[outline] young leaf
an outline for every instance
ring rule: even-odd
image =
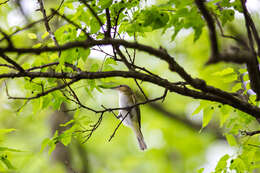
[[[0,159],[8,169],[15,169],[15,168],[11,163],[8,158],[7,155],[2,155],[1,157],[0,155]]]
[[[222,171],[224,171],[226,169],[227,165],[227,160],[231,157],[227,154],[223,156],[221,156],[223,157],[219,160],[217,165],[215,169],[215,173],[222,173]]]
[[[228,143],[230,146],[237,146],[237,142],[234,136],[231,134],[226,133],[225,135]]]
[[[41,37],[43,39],[45,39],[48,35],[49,37],[49,32],[46,31]]]
[[[36,34],[32,33],[28,33],[28,37],[31,39],[37,39],[37,38]]]
[[[214,112],[214,108],[212,107],[206,107],[208,108],[204,109],[203,114],[203,119],[202,128],[206,127],[209,123],[212,118]]]

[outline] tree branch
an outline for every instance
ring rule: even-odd
[[[197,6],[201,12],[201,13],[206,21],[209,31],[209,35],[211,47],[211,56],[207,64],[213,63],[217,58],[219,53],[219,50],[217,40],[217,36],[215,26],[215,24],[213,19],[206,7],[204,3],[204,0],[195,0],[195,2]]]
[[[54,42],[57,47],[59,48],[59,45],[57,40],[49,25],[48,20],[44,6],[43,1],[44,0],[38,0],[38,2],[40,5],[40,10],[43,16],[44,20],[45,27],[51,38]],[[61,51],[59,51],[59,56],[61,55]]]
[[[13,65],[16,69],[22,73],[25,71],[20,65],[7,56],[3,53],[0,53],[0,55],[4,60]]]

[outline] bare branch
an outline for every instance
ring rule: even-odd
[[[5,1],[0,3],[0,5],[2,5],[7,3],[11,0],[7,0]]]
[[[44,0],[38,0],[38,2],[40,5],[40,10],[43,16],[44,20],[45,27],[51,38],[54,42],[57,47],[59,48],[59,45],[57,40],[49,25],[48,20],[44,6],[43,1]],[[61,55],[61,51],[59,51],[59,56]]]
[[[8,36],[0,27],[0,32],[4,37],[4,38],[0,40],[0,42],[4,39],[6,39],[8,43],[8,47],[13,47],[13,44],[10,38],[10,36]]]
[[[206,20],[209,31],[209,35],[211,47],[211,55],[210,59],[208,63],[214,62],[217,58],[219,53],[219,50],[217,40],[217,36],[215,26],[214,20],[213,19],[206,7],[204,3],[204,0],[195,0],[195,2],[197,6],[201,12],[205,20]]]
[[[110,137],[108,141],[110,142],[115,135],[116,132],[119,128],[122,123],[129,114],[129,110],[127,113],[122,119],[119,123]]]
[[[252,136],[259,134],[260,134],[260,130],[256,130],[258,131],[241,131],[239,132],[243,135]]]
[[[243,12],[245,19],[246,23],[247,23],[246,25],[252,29],[252,32],[258,47],[258,56],[260,56],[260,38],[258,34],[258,32],[252,19],[246,7],[246,3],[245,5],[246,1],[244,0],[239,0],[241,1],[242,9],[243,7]],[[248,31],[250,30],[247,27]]]
[[[105,33],[105,37],[111,38],[111,20],[109,8],[107,8],[105,9],[106,13],[107,25],[107,29]]]
[[[4,60],[13,65],[16,69],[22,73],[25,71],[20,65],[7,56],[3,53],[0,53],[0,55]]]
[[[80,79],[75,79],[73,80],[72,80],[66,84],[62,85],[60,85],[58,86],[43,92],[39,93],[34,96],[30,97],[16,97],[10,96],[8,92],[7,87],[6,88],[6,93],[8,97],[8,99],[15,99],[26,100],[30,100],[39,98],[48,94],[55,91],[60,90],[78,81]]]
[[[146,100],[150,100],[148,98],[141,87],[136,79],[134,79],[135,82],[141,92]]]
[[[241,3],[243,8],[243,12],[245,20],[245,23],[249,40],[250,47],[251,49],[251,54],[254,55],[248,58],[250,58],[250,62],[247,63],[248,72],[250,80],[250,85],[252,89],[253,89],[257,96],[256,100],[259,101],[260,99],[260,77],[259,64],[255,50],[252,35],[252,31],[254,35],[258,45],[258,54],[260,54],[260,40],[258,36],[258,34],[255,27],[250,15],[247,10],[245,3],[245,0],[241,0]]]
[[[89,134],[87,134],[86,139],[82,142],[85,143],[90,139],[90,138],[93,134],[95,130],[99,127],[102,121],[104,113],[101,113],[101,114],[97,122],[93,125],[92,124],[92,128],[88,130],[80,131],[83,132],[89,132]]]

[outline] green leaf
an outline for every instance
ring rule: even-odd
[[[92,17],[90,20],[90,30],[92,34],[97,33],[100,29],[100,25],[96,18]]]
[[[193,111],[192,116],[199,114],[203,108],[203,106],[201,104]]]
[[[37,39],[37,38],[36,34],[32,33],[28,33],[28,37],[31,39]]]
[[[203,128],[207,126],[211,120],[214,112],[214,108],[212,107],[206,107],[208,108],[204,109],[203,114],[203,121],[202,126]]]
[[[241,158],[237,157],[236,159],[232,160],[231,167],[230,165],[230,170],[235,170],[240,173],[248,172],[247,171],[247,170],[246,166],[244,162]]]
[[[63,101],[65,101],[63,95],[61,95],[61,93],[57,91],[55,92],[53,92],[51,93],[52,97],[52,104],[51,104],[54,109],[57,110],[59,109]]]
[[[42,152],[47,146],[48,145],[50,144],[51,140],[48,138],[46,138],[42,141],[41,146],[40,152]]]
[[[43,45],[40,43],[38,43],[36,44],[31,48],[39,48]]]
[[[222,171],[224,171],[226,169],[227,165],[227,160],[231,157],[227,154],[223,156],[221,156],[223,157],[219,160],[217,165],[215,169],[215,173],[222,173]]]
[[[236,10],[241,13],[243,13],[243,10],[240,0],[235,0],[235,1],[230,4],[234,7],[235,11]]]
[[[216,72],[212,74],[215,76],[222,76],[234,73],[234,72],[233,68],[229,68],[231,67],[227,68],[219,72]]]
[[[114,0],[99,0],[98,5],[100,5],[102,9],[104,9],[110,7],[113,1]]]
[[[225,9],[221,11],[220,21],[221,19],[223,27],[227,22],[233,21],[235,17],[234,14],[235,16],[235,12],[233,10],[229,9]]]
[[[78,51],[79,57],[85,62],[90,54],[90,49],[79,48]]]
[[[110,71],[114,70],[113,65],[117,65],[117,62],[112,58],[106,58],[105,62],[104,63],[104,71]]]
[[[52,138],[49,142],[48,144],[50,148],[49,149],[48,153],[49,155],[55,150],[57,142],[59,141],[58,138],[59,140],[58,135],[58,131],[56,130]]]
[[[1,157],[0,155],[0,159],[8,169],[15,169],[15,168],[8,159],[7,156],[8,155],[2,155]]]
[[[223,127],[224,124],[227,120],[230,115],[231,114],[226,114],[222,113],[221,115],[220,113],[220,127]]]
[[[95,72],[99,71],[99,65],[96,63],[95,63],[91,66],[90,70],[91,72]]]
[[[10,133],[16,131],[16,129],[12,128],[8,129],[0,129],[0,135],[4,135],[8,133]]]
[[[41,37],[43,39],[45,39],[48,35],[49,37],[49,32],[46,31]]]
[[[237,142],[234,136],[231,134],[226,133],[225,135],[228,143],[230,146],[237,146]]]
[[[197,173],[203,173],[204,169],[205,168],[199,168],[201,169],[197,170]]]
[[[232,88],[232,92],[235,92],[241,89],[242,88],[241,83],[239,83],[235,84]]]
[[[8,151],[15,152],[24,152],[21,150],[15,149],[7,147],[0,147],[0,152]]]
[[[61,127],[65,127],[75,122],[75,120],[71,120],[63,124],[60,124]]]

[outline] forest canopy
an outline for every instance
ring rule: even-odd
[[[167,172],[185,173],[260,172],[260,142],[259,137],[260,107],[260,74],[259,59],[260,55],[259,14],[251,8],[253,0],[96,0],[0,0],[0,101],[0,172],[75,172],[79,173],[98,172]],[[139,148],[133,132],[124,126],[123,119],[118,118],[118,112],[136,110],[140,107],[141,127],[148,149],[142,152]],[[121,85],[130,87],[134,96],[134,104],[125,107],[118,104],[119,97],[116,91],[111,89]],[[260,5],[257,0],[255,6]]]

